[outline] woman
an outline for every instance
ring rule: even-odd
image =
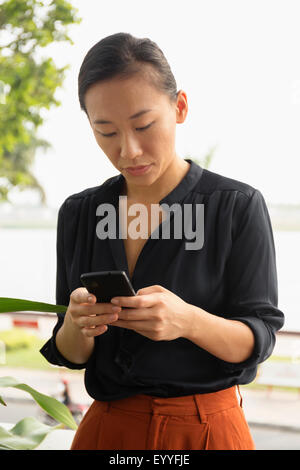
[[[175,79],[162,52],[154,42],[121,33],[101,39],[86,55],[79,73],[79,101],[88,118],[97,143],[119,173],[99,186],[87,189],[66,199],[59,210],[57,236],[57,303],[68,307],[65,315],[59,314],[52,338],[40,350],[49,362],[74,369],[85,368],[85,387],[94,401],[81,422],[71,449],[153,449],[176,450],[213,449],[254,449],[254,444],[237,395],[238,385],[250,383],[256,377],[257,365],[269,357],[274,347],[275,332],[283,326],[283,313],[277,309],[277,283],[273,235],[266,204],[260,192],[249,185],[206,170],[190,160],[180,158],[175,151],[175,124],[184,122],[188,113],[187,94],[177,90]],[[96,303],[96,298],[83,288],[79,278],[83,272],[121,270],[129,276],[137,295],[112,299],[110,303]],[[99,231],[99,223],[107,205],[115,209],[117,230]]]

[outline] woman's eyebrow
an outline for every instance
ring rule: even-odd
[[[134,119],[148,112],[152,111],[152,109],[146,109],[142,110],[129,117],[128,119]],[[96,119],[97,120],[93,121],[94,123],[95,124],[113,124],[113,122],[105,120],[100,119]]]

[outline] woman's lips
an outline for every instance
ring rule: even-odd
[[[151,166],[153,164],[149,164],[149,165],[140,166],[130,167],[125,168],[126,171],[132,175],[140,175],[146,173]]]

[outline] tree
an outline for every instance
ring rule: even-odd
[[[10,189],[17,185],[20,189],[33,188],[39,192],[42,202],[45,202],[45,194],[42,187],[32,173],[31,168],[35,155],[36,149],[40,147],[46,150],[52,145],[48,142],[36,136],[37,128],[43,124],[43,111],[62,104],[54,97],[56,89],[62,85],[68,65],[59,69],[51,58],[41,57],[41,50],[51,43],[65,41],[74,44],[67,32],[68,25],[82,21],[76,16],[77,11],[70,3],[64,0],[7,0],[0,5],[0,28],[1,32],[0,49],[0,201],[7,200]]]

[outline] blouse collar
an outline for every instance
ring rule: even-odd
[[[183,200],[187,193],[193,190],[203,173],[203,168],[199,165],[190,159],[183,159],[190,164],[189,170],[175,188],[161,200],[160,199],[159,204],[164,204],[172,205],[173,203],[177,203]],[[117,199],[114,201],[117,203],[123,189],[125,180],[124,176],[120,174],[116,176],[115,184],[112,185],[113,199]]]

